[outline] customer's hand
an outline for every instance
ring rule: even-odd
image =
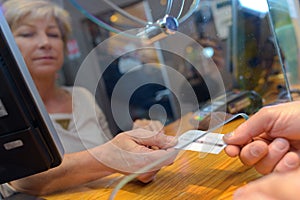
[[[240,126],[233,132],[224,136],[224,140],[228,145],[224,151],[231,157],[239,156],[241,160],[245,165],[254,166],[259,173],[266,174],[275,171],[283,172],[295,169],[300,166],[299,152],[300,148],[300,102],[291,102],[262,108],[259,112],[254,115],[247,121]]]
[[[172,148],[177,142],[176,138],[172,136],[167,136],[160,132],[152,132],[147,130],[141,129],[135,129],[130,131],[122,133],[118,135],[110,141],[101,146],[97,147],[92,150],[93,155],[103,164],[115,171],[125,174],[132,173],[136,172],[142,168],[151,164],[157,160],[164,157],[165,159],[161,162],[152,168],[144,172],[139,176],[139,180],[144,182],[148,182],[152,180],[157,172],[164,166],[172,164],[177,155],[176,150]],[[155,145],[155,150],[151,147]]]
[[[300,169],[292,171],[285,173],[273,173],[254,181],[239,189],[234,193],[233,200],[298,200],[300,196]]]

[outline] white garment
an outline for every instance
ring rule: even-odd
[[[110,131],[104,114],[97,104],[94,97],[87,89],[80,87],[64,87],[64,89],[72,94],[73,110],[73,114],[65,114],[61,113],[55,114],[50,114],[50,117],[52,120],[56,129],[65,151],[65,153],[69,153],[76,152],[88,149],[102,144],[108,141],[112,136]],[[61,126],[62,125],[56,121],[63,120],[61,119],[70,121],[66,129]]]

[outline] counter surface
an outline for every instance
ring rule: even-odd
[[[115,199],[148,200],[155,200],[162,199],[167,200],[198,199],[207,199],[211,200],[216,199],[231,199],[234,191],[239,187],[252,180],[256,179],[261,176],[252,168],[244,166],[237,158],[230,158],[222,151],[219,155],[207,154],[204,158],[200,158],[199,153],[190,151],[181,151],[176,160],[172,165],[163,168],[157,175],[155,181],[145,184],[135,180],[124,186],[117,194]],[[84,199],[85,200],[108,199],[113,190],[118,183],[124,176],[119,174],[115,174],[89,184],[56,194],[44,197],[45,199],[50,200]],[[182,119],[167,126],[165,130],[167,134],[173,134],[177,131],[184,132],[193,128],[189,122],[190,113]],[[226,125],[219,131],[223,133],[228,133],[235,129],[238,125],[242,123],[242,119],[238,119]]]

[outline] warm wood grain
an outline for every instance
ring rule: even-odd
[[[191,200],[196,199],[206,199],[210,200],[217,199],[230,199],[235,189],[260,176],[253,168],[243,166],[238,159],[230,158],[223,152],[218,155],[208,154],[203,158],[200,158],[199,153],[188,151],[182,151],[177,158],[173,165],[163,168],[157,175],[156,180],[148,184],[143,184],[137,181],[130,182],[119,191],[115,199],[146,200],[180,200],[187,199]],[[58,194],[44,197],[49,200],[71,200],[75,199],[90,200],[107,199],[114,188],[124,176],[116,174],[84,186],[83,186],[64,192]],[[169,134],[181,133],[192,128],[189,122],[190,114],[180,120],[166,127],[166,132]],[[223,127],[221,131],[226,134],[231,131],[243,121],[239,119]]]

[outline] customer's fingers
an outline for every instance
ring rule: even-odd
[[[256,200],[260,199],[269,200],[280,199],[298,200],[300,194],[299,190],[300,180],[299,178],[300,172],[299,170],[295,170],[287,173],[273,173],[256,180],[237,190],[234,194],[233,199],[236,200]]]
[[[268,145],[264,142],[260,140],[258,140],[250,143],[243,147],[240,153],[240,160],[246,165],[247,165],[251,166],[256,164],[262,160],[268,153]]]
[[[298,154],[299,153],[293,152],[288,152],[279,162],[276,166],[274,170],[276,172],[285,172],[293,170],[299,168],[300,164],[300,158]]]
[[[233,145],[227,145],[224,150],[225,150],[225,152],[228,156],[233,157],[235,157],[239,155],[240,154],[240,150],[241,150],[239,146]]]
[[[269,133],[269,132],[278,116],[277,116],[265,108],[262,108],[262,109],[252,116],[246,121],[242,124],[233,132],[224,135],[223,139],[227,144],[238,145],[244,145],[254,138],[264,133]]]
[[[255,165],[256,170],[260,173],[263,174],[267,174],[271,172],[275,169],[275,167],[284,156],[289,150],[289,142],[285,139],[281,138],[277,138],[272,142],[270,143],[268,147],[268,151],[267,155],[256,164]]]

